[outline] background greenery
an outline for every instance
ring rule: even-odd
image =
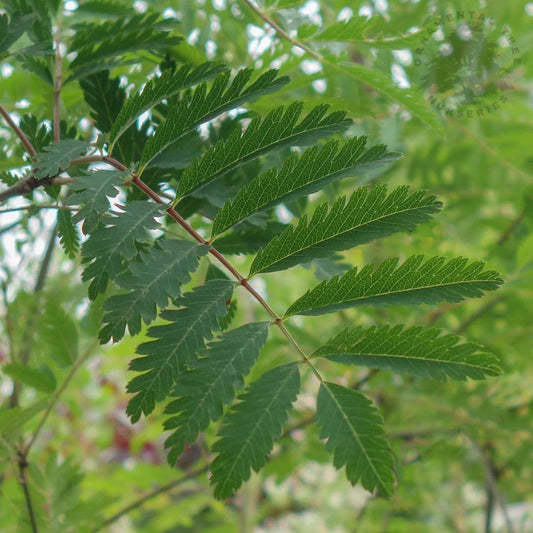
[[[44,531],[89,531],[147,495],[152,497],[100,530],[105,531],[301,531],[479,531],[487,525],[487,509],[494,510],[491,531],[530,531],[533,527],[533,473],[531,451],[533,265],[532,90],[531,27],[533,5],[525,2],[420,2],[266,1],[258,4],[262,13],[288,34],[281,36],[244,1],[136,1],[134,10],[154,9],[179,20],[176,31],[188,40],[161,53],[143,53],[118,70],[133,90],[161,60],[198,62],[220,58],[232,66],[276,67],[293,79],[281,92],[253,103],[252,109],[262,112],[294,98],[305,100],[306,109],[323,102],[348,111],[356,123],[351,134],[369,134],[371,144],[383,142],[406,157],[370,179],[428,189],[445,203],[445,209],[434,221],[405,236],[390,237],[347,254],[353,264],[418,253],[465,256],[483,260],[503,274],[507,284],[495,294],[457,306],[344,311],[339,325],[395,323],[430,324],[464,334],[498,354],[506,374],[483,382],[445,383],[353,370],[345,374],[346,384],[368,378],[370,391],[383,412],[398,461],[399,490],[391,500],[373,498],[358,487],[352,488],[331,466],[312,426],[301,432],[312,412],[313,391],[301,394],[292,423],[295,429],[282,439],[266,469],[247,483],[235,501],[215,502],[202,465],[203,445],[194,445],[181,460],[181,473],[167,467],[157,415],[131,426],[125,416],[127,363],[140,339],[102,347],[95,344],[101,314],[97,303],[89,307],[79,276],[79,265],[55,249],[48,268],[42,270],[56,213],[30,206],[51,203],[44,192],[0,206],[0,220],[3,297],[0,364],[7,363],[11,353],[31,353],[34,364],[51,367],[53,373],[22,389],[25,408],[16,416],[30,419],[24,431],[31,436],[50,395],[61,391],[60,400],[37,439],[28,475],[36,490]],[[438,102],[455,93],[474,67],[447,63],[434,44],[408,35],[413,28],[428,28],[433,16],[460,11],[493,18],[495,24],[480,34],[494,37],[503,56],[479,54],[493,87],[480,99],[473,98],[461,108],[472,110],[473,117],[439,112]],[[6,56],[0,67],[0,102],[20,117],[29,110],[36,118],[52,117],[50,85]],[[2,442],[0,458],[1,483],[0,516],[2,531],[25,531],[23,498],[13,466],[9,464],[9,443]],[[282,310],[321,273],[319,268],[260,280],[260,286]],[[69,83],[62,92],[63,120],[90,140],[93,133],[88,110],[78,83]],[[66,2],[64,18],[70,23],[95,17],[113,18],[120,8],[115,2]],[[302,347],[317,346],[316,339],[327,337],[331,326],[318,317],[307,319],[305,333],[295,318],[291,325]],[[22,150],[3,123],[0,127],[0,171],[23,163]],[[350,12],[372,17],[355,23],[346,36],[336,27],[324,37],[319,34]],[[6,372],[0,376],[0,397],[7,403],[13,389]],[[286,346],[273,340],[268,359],[284,361]],[[18,425],[4,413],[0,420],[1,433],[14,432]],[[413,60],[421,47],[422,66],[395,51],[411,49]],[[244,302],[238,310],[252,320],[258,310]],[[490,106],[503,95],[507,100],[480,117],[476,111]],[[495,64],[513,67],[503,80]],[[64,392],[59,388],[71,371],[74,375]],[[498,39],[511,35],[515,41],[510,47]],[[348,193],[355,183],[347,181],[342,186]],[[449,36],[458,23],[449,20]],[[406,79],[412,87],[399,89]],[[294,204],[296,212],[309,206]]]

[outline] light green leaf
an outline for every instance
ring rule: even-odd
[[[212,483],[216,485],[215,498],[222,499],[228,497],[250,477],[252,467],[257,473],[266,462],[274,444],[274,440],[281,435],[283,424],[287,421],[289,411],[299,391],[300,379],[296,363],[276,367],[265,373],[250,385],[238,399],[240,400],[223,419],[223,425],[219,432],[220,438],[213,446],[213,451],[220,452],[211,465]]]
[[[321,189],[328,183],[349,176],[354,176],[366,170],[387,164],[397,159],[401,154],[387,152],[385,145],[376,145],[365,152],[366,137],[350,138],[339,151],[337,141],[330,141],[321,148],[315,146],[306,150],[301,157],[294,155],[286,159],[280,170],[272,169],[260,175],[239,191],[233,200],[228,200],[215,219],[212,234],[217,235],[252,215],[266,210],[280,203],[289,201],[301,196],[313,193]]]
[[[48,369],[37,368],[17,363],[11,363],[2,367],[3,373],[16,381],[45,393],[51,393],[55,390],[56,382],[53,373]]]
[[[178,381],[172,396],[178,397],[167,405],[164,413],[174,415],[166,420],[164,426],[166,430],[175,430],[166,440],[165,447],[170,449],[168,457],[169,464],[173,466],[186,445],[195,441],[199,432],[205,430],[211,421],[217,421],[222,415],[224,406],[229,404],[235,397],[235,390],[244,387],[244,378],[250,371],[267,339],[269,322],[247,324],[222,334],[216,342],[211,342],[207,349],[200,352],[203,357],[188,364],[193,368],[184,374]]]
[[[320,438],[327,438],[326,448],[334,453],[334,464],[337,469],[346,465],[346,476],[353,485],[360,481],[365,489],[371,491],[378,490],[381,495],[390,496],[394,492],[395,477],[393,469],[394,459],[388,443],[384,436],[383,420],[370,399],[357,390],[349,389],[333,383],[322,382],[318,393],[316,418],[320,429]]]
[[[358,365],[404,373],[419,377],[431,377],[441,380],[449,378],[457,380],[480,379],[501,374],[501,370],[497,364],[497,358],[492,354],[484,352],[482,347],[473,343],[462,342],[461,337],[454,335],[441,335],[442,330],[434,328],[413,327],[406,329],[402,325],[391,328],[387,326],[378,328],[374,326],[367,329],[361,327],[346,329],[330,340],[313,353],[311,357],[324,357],[340,363]]]
[[[89,143],[76,139],[66,139],[44,148],[44,152],[35,154],[36,164],[35,162],[34,174],[36,178],[41,179],[49,176],[52,177],[67,169],[70,165],[71,160],[85,154],[91,146]]]
[[[290,226],[257,254],[250,268],[250,276],[260,272],[269,272],[283,270],[298,264],[308,262],[314,259],[327,257],[335,252],[345,250],[395,232],[411,230],[418,224],[428,221],[433,213],[439,210],[442,204],[435,200],[435,196],[427,196],[422,191],[409,195],[407,187],[399,187],[388,195],[386,185],[372,188],[359,188],[351,197],[347,204],[344,197],[339,198],[328,212],[327,202],[318,207],[309,221],[305,215],[300,220],[296,228]]]
[[[70,258],[76,257],[79,247],[79,234],[77,229],[73,222],[73,218],[71,212],[65,209],[57,209],[57,230],[60,243],[66,255]]]
[[[80,210],[73,216],[73,222],[78,222],[83,220],[82,229],[85,234],[90,233],[95,230],[99,223],[100,215],[108,211],[110,204],[108,198],[113,198],[117,196],[119,192],[118,186],[124,182],[130,174],[128,172],[100,170],[89,175],[76,177],[77,181],[69,184],[69,188],[75,192],[67,198],[66,205],[81,205]]]
[[[320,105],[311,110],[303,119],[299,121],[303,106],[303,102],[294,102],[286,108],[282,106],[272,110],[263,120],[259,117],[254,118],[243,133],[237,128],[228,139],[220,141],[214,146],[199,160],[186,169],[178,184],[178,196],[184,195],[204,186],[227,172],[268,152],[287,146],[299,146],[311,144],[322,138],[346,129],[352,124],[351,120],[346,118],[346,113],[341,111],[326,114],[329,106],[325,105]]]
[[[136,335],[141,330],[141,320],[148,324],[156,317],[157,307],[164,309],[167,305],[168,299],[177,297],[181,291],[181,285],[190,281],[190,274],[198,268],[199,258],[207,253],[208,248],[203,245],[188,241],[173,239],[158,241],[159,248],[153,247],[149,248],[147,253],[140,253],[139,262],[129,262],[128,270],[116,279],[116,283],[121,287],[130,291],[126,293],[112,296],[105,301],[104,306],[105,314],[103,318],[104,327],[99,334],[100,341],[105,344],[112,338],[115,343],[122,338],[127,325],[130,335]]]
[[[210,340],[213,330],[219,329],[219,318],[227,313],[227,302],[231,296],[233,285],[231,281],[216,279],[208,282],[183,295],[175,302],[181,309],[163,311],[159,316],[169,323],[159,326],[154,326],[149,329],[147,335],[155,340],[143,343],[137,349],[137,353],[144,356],[131,361],[130,370],[144,373],[135,377],[128,383],[127,390],[131,393],[138,393],[128,402],[127,413],[133,422],[137,421],[142,414],[148,415],[155,407],[156,402],[162,401],[185,369],[185,365],[196,358],[200,350],[204,348],[204,339]]]
[[[82,263],[89,263],[85,268],[82,275],[83,281],[92,280],[89,289],[89,298],[94,299],[101,293],[105,291],[109,279],[115,279],[125,268],[124,261],[132,259],[138,252],[136,243],[144,243],[151,239],[149,230],[157,229],[160,225],[154,218],[162,216],[162,209],[160,205],[142,201],[132,201],[121,207],[122,212],[112,211],[111,216],[102,218],[106,225],[98,228],[82,246]]]
[[[18,435],[18,431],[29,421],[45,408],[46,404],[43,402],[38,402],[27,408],[22,408],[18,406],[10,408],[0,407],[0,435],[9,441]]]
[[[78,334],[76,324],[71,316],[63,310],[61,306],[53,299],[49,299],[45,305],[43,314],[46,318],[41,334],[48,348],[50,355],[60,366],[67,367],[71,365],[78,357]]]
[[[222,113],[255,99],[262,95],[269,94],[283,87],[289,80],[285,77],[277,78],[277,70],[271,70],[264,72],[254,82],[249,83],[254,69],[241,69],[230,83],[230,75],[229,71],[223,72],[216,77],[209,91],[205,83],[198,86],[194,91],[189,90],[171,100],[169,109],[165,119],[158,127],[155,134],[148,139],[141,158],[139,173],[156,157],[171,144],[195,130],[200,125],[216,117]]]
[[[160,77],[155,77],[148,81],[141,92],[130,97],[124,104],[112,126],[110,133],[110,153],[118,139],[136,120],[140,115],[165,100],[173,97],[183,90],[210,79],[226,69],[223,65],[207,62],[195,67],[191,65],[184,65],[176,71],[169,69],[163,72]]]

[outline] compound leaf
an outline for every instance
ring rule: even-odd
[[[140,172],[158,155],[171,144],[193,131],[199,126],[224,112],[264,95],[278,90],[288,82],[288,77],[277,78],[277,70],[269,70],[260,75],[253,83],[248,83],[254,70],[247,68],[240,70],[230,84],[230,72],[226,71],[221,73],[215,78],[209,92],[204,82],[193,91],[189,90],[171,100],[170,106],[165,120],[159,126],[153,136],[148,139],[141,158],[140,167]]]
[[[483,263],[479,262],[468,263],[467,259],[459,257],[448,261],[441,257],[435,257],[423,262],[423,256],[412,256],[398,267],[398,258],[389,259],[378,265],[366,265],[359,272],[357,268],[349,270],[342,278],[336,277],[323,282],[305,294],[290,306],[285,315],[318,315],[356,306],[373,305],[398,305],[431,304],[442,302],[458,302],[468,298],[481,297],[484,292],[496,289],[503,282],[498,273],[491,270],[483,272]]]
[[[39,179],[45,178],[49,176],[55,176],[63,170],[66,170],[70,165],[71,160],[85,154],[88,149],[92,146],[84,141],[76,139],[66,139],[43,148],[44,152],[37,153],[34,157],[38,160],[34,172],[34,176]]]
[[[280,170],[272,169],[260,175],[239,191],[233,200],[228,200],[218,214],[214,222],[212,234],[217,235],[253,214],[261,212],[283,202],[287,202],[301,196],[313,193],[321,189],[329,182],[357,174],[361,171],[387,164],[398,158],[400,154],[387,152],[385,145],[376,145],[365,152],[366,137],[351,138],[339,151],[337,141],[330,141],[321,148],[315,146],[306,150],[301,157],[294,155],[286,160]]]
[[[156,317],[157,307],[164,309],[167,305],[168,299],[177,297],[181,291],[181,285],[190,281],[190,274],[198,268],[199,258],[207,253],[207,246],[187,241],[174,239],[168,239],[159,242],[159,248],[153,247],[149,248],[147,253],[140,253],[139,262],[130,261],[127,271],[119,276],[115,281],[119,286],[130,291],[124,294],[114,295],[107,299],[104,304],[105,313],[103,319],[104,326],[99,335],[101,342],[106,343],[112,338],[115,343],[122,338],[127,326],[131,335],[137,334],[141,328],[141,320],[148,324]]]
[[[334,464],[337,469],[345,465],[347,478],[353,485],[360,481],[364,488],[370,491],[378,490],[382,495],[391,496],[394,490],[395,477],[393,469],[394,459],[384,433],[382,418],[369,398],[357,390],[349,389],[333,383],[322,382],[318,393],[316,418],[320,431],[320,438],[327,438],[326,448],[334,453]]]
[[[334,252],[345,250],[395,232],[411,230],[417,225],[430,219],[432,214],[439,210],[442,204],[421,191],[409,195],[407,187],[399,187],[387,196],[387,186],[379,186],[372,189],[365,187],[358,189],[351,197],[347,204],[344,197],[339,198],[328,212],[327,202],[316,209],[310,221],[304,215],[296,227],[289,226],[283,233],[273,239],[264,249],[259,251],[250,268],[250,275],[262,272],[269,272],[281,270],[319,258],[329,257]]]
[[[263,120],[259,117],[253,119],[244,132],[237,128],[228,139],[220,141],[214,146],[199,160],[186,169],[178,184],[178,196],[190,193],[239,166],[254,159],[267,152],[287,146],[297,146],[310,144],[318,140],[348,128],[352,124],[352,120],[346,118],[346,113],[341,111],[334,112],[327,114],[328,105],[319,105],[313,109],[299,122],[303,106],[303,102],[294,102],[286,108],[282,106],[272,110]]]
[[[274,440],[281,435],[283,425],[287,420],[289,410],[299,391],[300,381],[297,367],[295,363],[276,367],[264,373],[260,378],[253,382],[238,399],[240,400],[223,419],[223,425],[219,432],[220,438],[213,446],[213,451],[220,452],[211,465],[212,481],[216,486],[215,497],[221,499],[228,497],[250,477],[252,467],[257,473],[267,461],[267,457],[273,448]]]
[[[235,390],[244,387],[244,378],[250,371],[267,339],[269,322],[261,323],[250,323],[222,334],[217,341],[210,344],[207,349],[200,353],[203,357],[190,363],[191,369],[182,375],[178,381],[173,396],[178,397],[167,405],[165,413],[175,415],[165,420],[164,428],[176,430],[166,439],[165,447],[170,448],[168,459],[170,466],[174,465],[178,457],[183,451],[186,443],[195,442],[199,432],[205,430],[211,421],[215,421],[222,416],[224,406],[229,404],[235,397]]]
[[[127,387],[128,392],[137,394],[128,402],[127,413],[134,423],[143,415],[148,415],[155,407],[156,402],[160,402],[167,396],[175,382],[185,370],[185,365],[196,358],[199,351],[205,349],[204,339],[210,340],[213,330],[219,329],[219,318],[227,314],[227,302],[231,296],[233,285],[229,280],[216,279],[208,282],[179,297],[176,303],[181,309],[163,311],[160,316],[167,324],[151,327],[146,336],[156,339],[139,345],[136,353],[145,356],[131,360],[130,369],[142,373],[131,380]]]
[[[404,373],[419,377],[430,377],[441,380],[449,378],[457,380],[478,379],[499,375],[501,371],[497,364],[497,358],[492,354],[483,352],[480,345],[463,341],[458,335],[441,335],[441,330],[435,328],[413,327],[406,329],[401,325],[391,328],[387,326],[377,328],[373,326],[366,329],[361,327],[345,329],[313,353],[312,357],[324,357],[340,363],[358,365]]]

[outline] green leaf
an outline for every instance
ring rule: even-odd
[[[160,77],[155,77],[148,81],[141,92],[128,98],[112,125],[110,133],[110,153],[118,139],[136,120],[139,116],[163,101],[173,97],[183,90],[205,81],[209,80],[221,72],[226,70],[225,66],[215,63],[208,62],[195,67],[191,65],[184,65],[176,71],[169,69],[163,72]]]
[[[11,363],[2,367],[3,373],[16,381],[45,393],[51,393],[55,390],[56,382],[54,376],[49,369],[44,369],[32,367],[18,363]]]
[[[25,409],[18,406],[8,408],[0,407],[0,435],[7,440],[10,441],[18,435],[18,431],[30,420],[45,408],[46,404],[42,402],[38,402]]]
[[[84,77],[80,80],[80,86],[83,92],[84,98],[90,108],[95,127],[103,133],[108,133],[112,128],[124,102],[125,96],[125,90],[120,87],[120,80],[118,77],[111,80],[109,70],[104,70]]]
[[[286,108],[282,106],[272,110],[263,120],[259,117],[253,119],[244,132],[237,128],[227,140],[220,141],[214,146],[199,160],[186,169],[178,184],[177,196],[182,196],[204,186],[227,172],[268,152],[287,146],[299,146],[311,144],[322,138],[346,129],[352,124],[352,120],[346,118],[346,113],[341,111],[326,114],[329,106],[325,105],[320,105],[311,110],[303,119],[299,121],[303,106],[303,102],[294,102]]]
[[[278,90],[288,82],[288,77],[277,78],[277,70],[271,70],[264,72],[252,83],[248,84],[254,69],[241,69],[230,83],[230,71],[220,73],[215,79],[209,91],[205,83],[198,86],[194,91],[188,90],[178,97],[172,99],[166,118],[158,127],[155,134],[147,141],[140,163],[140,172],[157,156],[168,146],[193,131],[202,124],[229,110],[262,96]]]
[[[74,191],[66,200],[67,205],[81,205],[79,211],[74,215],[73,220],[75,223],[83,220],[82,229],[83,233],[88,234],[92,232],[97,228],[100,219],[100,215],[107,212],[110,206],[109,199],[117,196],[119,192],[118,186],[122,184],[129,176],[128,172],[100,170],[89,175],[76,177],[77,181],[68,185],[70,189]]]
[[[109,279],[115,279],[125,268],[124,261],[132,259],[137,253],[136,243],[148,242],[151,238],[149,230],[158,229],[159,223],[154,219],[163,215],[161,205],[142,201],[132,201],[121,207],[122,212],[110,211],[111,216],[102,218],[106,225],[98,227],[82,246],[82,262],[89,263],[85,268],[82,275],[83,281],[92,280],[88,290],[90,300],[96,299],[97,295],[105,291]]]
[[[165,447],[170,449],[168,457],[169,464],[173,466],[187,444],[195,441],[199,432],[205,430],[211,421],[217,421],[223,414],[223,407],[233,401],[236,391],[244,386],[244,377],[248,375],[267,339],[269,322],[247,324],[222,334],[216,342],[211,342],[207,349],[200,352],[203,357],[188,364],[193,368],[184,374],[178,381],[173,396],[178,397],[167,405],[164,413],[174,415],[166,420],[164,426],[166,430],[175,430],[166,440]]]
[[[163,311],[159,316],[169,323],[159,326],[154,326],[149,329],[147,335],[155,340],[141,344],[137,349],[137,353],[145,356],[131,361],[130,369],[144,374],[136,376],[128,383],[127,390],[131,393],[138,393],[128,402],[127,413],[133,422],[137,421],[142,414],[148,415],[155,407],[156,402],[162,401],[168,394],[178,378],[184,373],[185,365],[196,358],[200,350],[204,349],[204,339],[210,340],[213,331],[219,328],[219,318],[225,315],[227,311],[226,301],[231,297],[233,283],[227,280],[212,280],[179,298],[176,303],[181,309]]]
[[[473,262],[469,264],[466,258],[455,258],[446,262],[445,258],[435,257],[423,262],[423,256],[411,256],[402,265],[398,266],[398,258],[389,259],[377,266],[368,264],[359,271],[355,268],[349,271],[342,278],[336,277],[323,282],[305,294],[290,306],[285,315],[318,315],[356,306],[373,305],[398,305],[431,304],[443,302],[459,302],[467,298],[481,297],[484,292],[497,289],[503,281],[496,271],[483,271],[483,262]]]
[[[378,490],[382,495],[391,496],[394,490],[395,477],[393,469],[394,459],[388,443],[384,436],[383,420],[370,399],[357,390],[349,389],[333,383],[322,382],[318,393],[316,418],[320,429],[320,438],[327,438],[326,448],[334,453],[334,464],[337,469],[346,465],[346,476],[353,485],[360,481],[365,489],[371,491]]]
[[[61,306],[53,299],[49,299],[45,305],[43,314],[46,318],[44,326],[41,332],[42,337],[49,349],[51,357],[62,367],[69,367],[78,357],[78,334],[76,324],[71,316],[63,310]]]
[[[105,344],[112,338],[115,343],[122,338],[127,326],[131,335],[137,334],[141,328],[141,320],[148,324],[156,317],[157,307],[164,309],[167,305],[168,299],[177,297],[181,292],[181,285],[190,281],[190,274],[198,268],[199,258],[207,253],[208,248],[203,245],[187,241],[174,239],[169,239],[158,242],[160,248],[150,247],[146,253],[140,253],[139,262],[130,262],[127,271],[119,276],[116,280],[117,285],[130,292],[112,296],[105,301],[104,306],[105,314],[103,318],[104,327],[99,334],[100,341]]]
[[[401,325],[391,328],[387,326],[378,328],[374,326],[367,329],[361,327],[346,329],[330,340],[313,353],[311,357],[324,357],[340,363],[367,366],[373,368],[410,374],[419,377],[430,377],[441,380],[449,378],[457,380],[480,379],[501,374],[501,370],[497,364],[497,358],[492,354],[483,352],[482,346],[472,343],[462,342],[461,337],[454,335],[441,335],[442,330],[434,328],[413,327],[406,329]]]
[[[246,225],[238,226],[235,230],[227,233],[216,240],[216,249],[224,254],[252,254],[257,253],[260,248],[266,246],[272,238],[272,236],[280,233],[288,227],[288,225],[275,221],[266,223],[265,227]]]
[[[401,156],[397,153],[387,153],[385,145],[377,145],[365,152],[366,137],[351,138],[339,151],[337,141],[330,141],[321,148],[315,146],[306,150],[301,157],[293,155],[286,160],[280,170],[272,169],[260,175],[239,191],[233,200],[228,200],[217,216],[214,222],[212,235],[215,236],[252,215],[263,211],[283,202],[287,202],[301,196],[313,193],[321,189],[328,183],[349,176],[354,176],[363,171],[389,163]]]
[[[66,255],[70,258],[74,258],[78,252],[79,246],[79,234],[77,229],[73,222],[73,218],[71,212],[65,209],[57,209],[57,230],[60,242],[61,245]]]
[[[345,250],[395,232],[411,230],[418,224],[428,221],[433,213],[439,210],[442,204],[435,200],[435,196],[427,196],[422,191],[409,195],[407,187],[399,187],[387,196],[386,185],[372,188],[365,187],[357,190],[346,203],[344,196],[339,198],[328,212],[327,202],[316,209],[310,221],[305,214],[294,229],[291,225],[257,254],[250,268],[250,276],[260,272],[271,272],[285,269],[300,263],[308,262],[314,259],[327,257],[335,252]]]
[[[231,496],[232,492],[240,487],[243,481],[249,479],[252,467],[256,473],[263,467],[276,439],[281,435],[283,424],[287,421],[289,411],[299,392],[300,380],[297,365],[293,363],[276,367],[264,373],[255,381],[238,397],[239,401],[223,419],[223,425],[219,432],[220,438],[213,446],[213,452],[220,452],[211,465],[212,476],[211,481],[216,485],[214,497],[221,499]]]
[[[52,177],[67,169],[70,165],[71,160],[85,154],[87,150],[92,147],[89,143],[76,139],[66,139],[44,148],[44,152],[37,153],[34,157],[38,160],[35,164],[37,168],[34,169],[34,174],[36,178],[41,179],[49,176]]]

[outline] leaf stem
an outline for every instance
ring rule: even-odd
[[[0,113],[4,118],[6,122],[20,140],[24,146],[29,155],[33,157],[36,153],[36,151],[28,139],[22,131],[16,124],[11,117],[5,108],[0,104]]]
[[[122,517],[141,506],[148,501],[186,482],[187,481],[197,477],[208,470],[208,466],[207,465],[190,472],[184,476],[178,479],[161,486],[148,493],[125,507],[113,515],[91,530],[94,533],[98,532],[102,530],[118,520]]]

